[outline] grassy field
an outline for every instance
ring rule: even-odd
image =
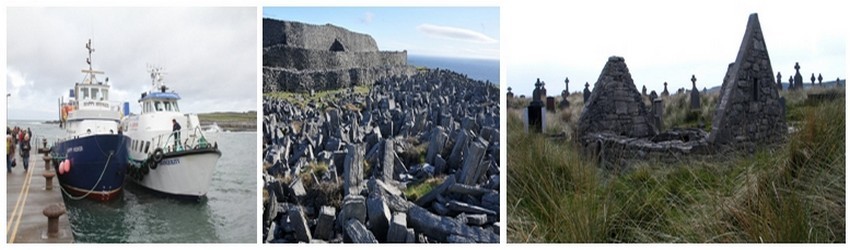
[[[510,109],[508,113],[508,242],[845,242],[845,98],[817,103],[807,102],[805,93],[782,93],[786,98],[788,124],[795,127],[784,145],[759,149],[754,155],[725,155],[671,164],[643,162],[627,173],[612,174],[598,168],[595,162],[586,158],[570,140],[555,140],[545,134],[529,134],[524,132],[519,109]],[[696,120],[687,118],[690,111],[681,109],[678,102],[688,103],[686,96],[674,96],[665,101],[665,127],[685,127],[699,125],[700,121],[709,126],[717,98],[715,94],[703,98],[703,108]],[[573,108],[549,115],[547,134],[568,133],[580,114],[580,103],[573,102]]]
[[[289,92],[276,92],[264,93],[264,97],[279,99],[285,100],[303,107],[311,101],[316,101],[320,108],[324,108],[328,102],[329,103],[336,102],[339,96],[348,92],[349,88],[341,88],[341,89],[321,91],[316,91],[312,97],[308,94]],[[360,95],[364,96],[368,94],[371,87],[371,85],[359,85],[354,87],[353,95]],[[346,107],[346,108],[358,110],[363,107]]]
[[[257,111],[247,111],[245,112],[218,112],[197,114],[199,119],[203,125],[215,123],[217,124],[222,128],[229,131],[256,131]]]

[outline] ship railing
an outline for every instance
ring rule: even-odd
[[[217,148],[217,143],[211,142],[207,140],[200,126],[196,126],[190,130],[184,130],[174,131],[170,133],[157,136],[157,148],[161,148],[166,153],[178,152],[188,150],[206,148]],[[180,136],[181,142],[176,141],[177,136]],[[184,132],[190,132],[188,133],[182,133]]]

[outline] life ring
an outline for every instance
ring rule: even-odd
[[[154,170],[158,167],[158,163],[152,159],[150,161],[146,161],[149,168],[153,170]]]
[[[162,160],[164,156],[163,150],[161,148],[157,148],[154,152],[153,155],[153,159],[156,164],[159,164]]]

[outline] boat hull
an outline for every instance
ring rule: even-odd
[[[58,180],[66,193],[76,197],[84,196],[89,199],[101,201],[112,200],[120,195],[123,185],[128,159],[127,144],[129,140],[126,136],[119,134],[103,134],[99,135],[92,135],[63,141],[55,144],[51,152],[55,159],[67,159],[72,163],[69,171],[58,175]],[[59,174],[59,161],[54,161],[53,167]]]
[[[144,187],[157,192],[183,198],[200,198],[207,194],[218,161],[221,156],[221,152],[216,148],[205,148],[203,149],[194,149],[168,153],[164,154],[162,159],[155,169],[150,167],[149,172],[140,179],[128,178],[138,184]],[[134,159],[134,161],[140,162],[144,159]]]

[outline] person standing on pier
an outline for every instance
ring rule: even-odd
[[[29,134],[25,134],[23,139],[21,142],[21,149],[20,154],[23,162],[24,172],[27,172],[28,170],[30,154],[31,149],[30,136]]]
[[[13,150],[14,146],[14,144],[11,129],[7,127],[6,145],[7,153],[7,173],[11,173],[12,165],[12,158],[14,154]]]

